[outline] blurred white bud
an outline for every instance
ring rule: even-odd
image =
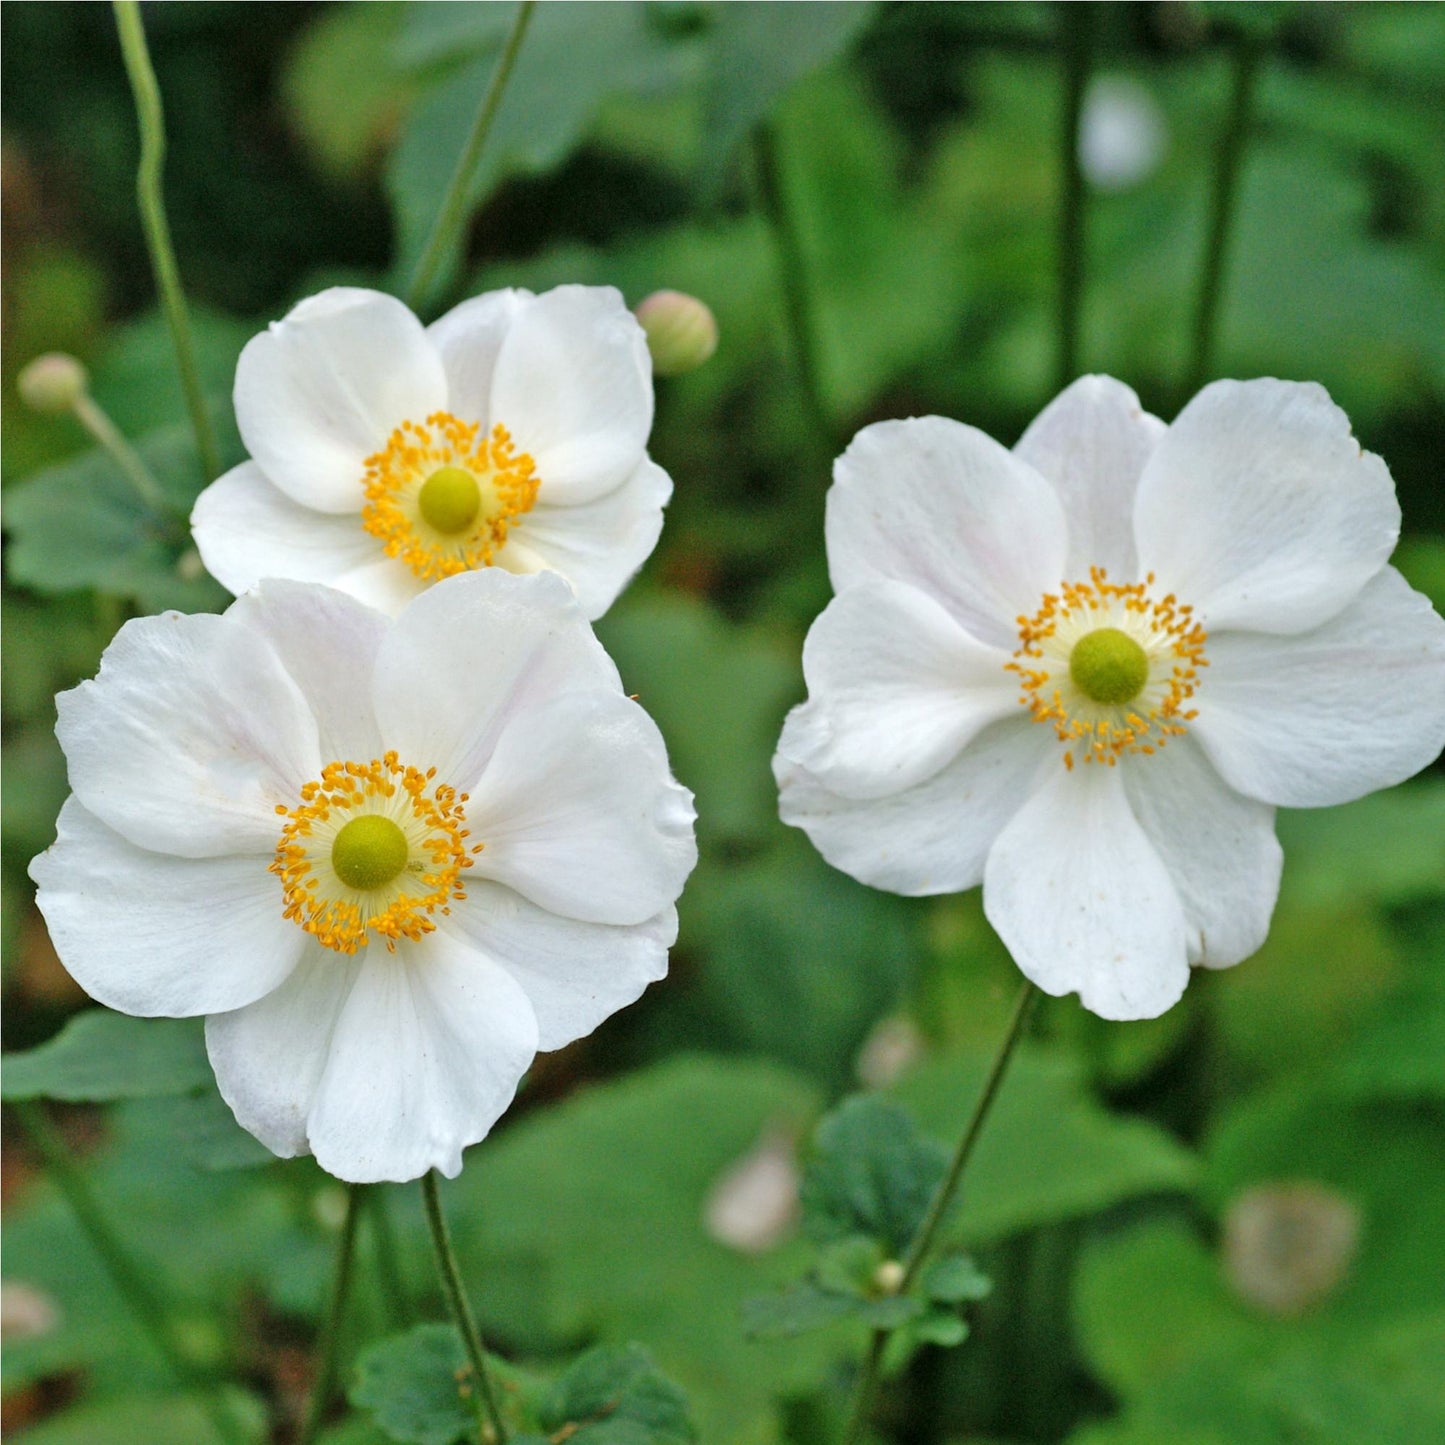
[[[1224,1218],[1224,1264],[1229,1282],[1240,1297],[1268,1315],[1286,1317],[1302,1314],[1327,1298],[1345,1277],[1358,1249],[1361,1216],[1355,1206],[1333,1190],[1313,1182],[1284,1182],[1257,1186],[1235,1198]]]
[[[905,1277],[905,1269],[902,1263],[895,1259],[888,1259],[881,1262],[874,1272],[872,1279],[873,1286],[879,1294],[887,1296],[896,1295],[902,1287]]]
[[[856,1074],[860,1082],[870,1088],[884,1088],[896,1081],[924,1051],[924,1039],[917,1027],[907,1018],[901,1015],[883,1019],[876,1025],[862,1045],[855,1063]]]
[[[75,357],[62,353],[46,353],[27,364],[17,376],[17,389],[23,401],[34,410],[45,413],[62,413],[71,409],[87,390],[89,376],[84,366]]]
[[[772,1248],[791,1232],[799,1212],[800,1173],[795,1138],[788,1132],[770,1129],[751,1150],[732,1164],[716,1181],[705,1203],[704,1224],[710,1237],[742,1253],[757,1254]]]
[[[178,558],[176,564],[177,575],[184,581],[194,581],[205,575],[205,569],[203,561],[197,549],[193,547],[185,550]]]
[[[1088,183],[1102,191],[1123,191],[1146,179],[1162,161],[1168,146],[1168,131],[1163,111],[1150,91],[1138,81],[1121,75],[1102,75],[1091,81],[1086,91],[1081,112],[1078,144],[1079,164]]]
[[[339,1185],[326,1184],[317,1189],[311,1200],[312,1215],[322,1227],[336,1232],[342,1228],[347,1214],[348,1203],[346,1191]]]
[[[0,1289],[0,1338],[9,1341],[46,1335],[54,1331],[60,1322],[60,1313],[57,1305],[49,1295],[33,1285],[19,1281],[6,1281]]]
[[[680,375],[698,368],[712,356],[718,344],[718,330],[715,318],[707,305],[699,299],[677,291],[663,290],[651,294],[639,304],[635,313],[646,334],[655,372],[660,376]]]

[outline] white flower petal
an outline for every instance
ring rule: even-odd
[[[852,586],[833,600],[811,627],[802,654],[810,701],[796,714],[789,756],[829,790],[854,798],[891,796],[922,782],[954,758],[984,727],[1019,712],[1017,676],[1005,670],[1009,655],[975,641],[939,603],[914,587],[899,582],[873,581]]]
[[[1120,768],[1132,811],[1169,872],[1186,915],[1189,962],[1215,968],[1231,966],[1250,956],[1264,943],[1278,892],[1283,854],[1274,832],[1274,808],[1233,791],[1218,775],[1192,737],[1177,738],[1151,757],[1127,760]]]
[[[371,708],[374,661],[387,627],[386,617],[335,589],[272,578],[234,604],[231,612],[235,619],[266,639],[304,697],[315,719],[323,761],[364,761],[381,757],[385,747]]]
[[[1211,635],[1205,651],[1211,663],[1195,700],[1199,715],[1192,728],[1223,777],[1239,791],[1280,806],[1305,807],[1336,805],[1401,781],[1428,765],[1445,746],[1445,624],[1425,597],[1413,591],[1395,569],[1386,566],[1343,611],[1310,633],[1284,637],[1239,633]]]
[[[504,339],[515,318],[533,298],[530,292],[518,289],[505,289],[477,295],[459,304],[427,328],[427,333],[441,358],[448,384],[448,410],[462,421],[479,423],[485,432],[493,425],[491,393],[496,363]]]
[[[859,800],[832,793],[789,757],[797,709],[785,729],[773,767],[781,792],[780,809],[783,822],[803,829],[828,863],[866,884],[910,897],[962,891],[980,883],[989,849],[1021,803],[1041,768],[1063,768],[1053,731],[1023,718],[996,724],[977,737],[953,762],[919,785],[889,797]]]
[[[540,482],[539,498],[549,505],[572,505],[594,500],[619,486],[635,469],[643,456],[653,417],[651,363],[644,332],[614,288],[568,285],[535,297],[520,309],[501,345],[492,386],[492,422],[508,428],[519,450],[532,455]]]
[[[238,362],[234,398],[238,426],[249,453],[270,480],[299,503],[327,513],[360,512],[363,502],[364,459],[384,448],[392,432],[404,419],[419,423],[447,404],[447,383],[441,360],[418,319],[397,299],[378,292],[338,286],[302,301],[282,320],[248,342]]]
[[[360,969],[358,961],[312,943],[295,925],[289,925],[307,943],[298,966],[280,987],[245,1007],[208,1016],[205,1031],[207,1049],[220,1092],[240,1124],[278,1156],[288,1158],[310,1153],[306,1122],[330,1052],[336,1022]]]
[[[1062,505],[1048,481],[980,431],[940,417],[879,423],[862,429],[836,464],[827,503],[827,549],[834,590],[838,593],[865,580],[890,579],[908,583],[937,599],[981,642],[1011,650],[1017,645],[1017,618],[1034,614],[1044,593],[1057,590],[1065,574],[1067,526]]]
[[[198,496],[191,518],[192,535],[208,571],[237,596],[270,575],[332,585],[346,573],[375,561],[381,555],[380,544],[363,529],[356,514],[336,515],[300,505],[271,483],[255,463],[247,461],[223,475]]]
[[[1143,410],[1135,393],[1127,386],[1107,376],[1087,375],[1075,381],[1043,410],[1016,445],[1013,453],[1052,482],[1068,517],[1069,544],[1066,574],[1070,580],[1086,580],[1095,566],[1105,569],[1114,582],[1133,582],[1138,575],[1132,520],[1136,489],[1147,458],[1167,429],[1162,421]]]
[[[37,901],[60,959],[86,992],[105,1005],[133,1015],[183,1017],[240,1007],[276,988],[295,967],[307,936],[282,915],[282,885],[268,870],[271,853],[194,859],[144,851],[108,827],[72,796],[60,811],[55,845],[32,861],[31,874],[38,886]]]
[[[329,1055],[307,1118],[308,1142],[322,1169],[351,1182],[412,1180],[433,1167],[450,1178],[460,1173],[462,1149],[484,1137],[509,1104],[537,1049],[537,1023],[524,990],[500,967],[439,931],[414,944],[401,944],[395,954],[374,946],[367,949],[331,1033]]]
[[[1228,627],[1291,634],[1313,628],[1337,613],[1386,562],[1398,537],[1400,514],[1389,472],[1379,457],[1363,451],[1351,434],[1348,420],[1319,385],[1265,380],[1213,382],[1185,407],[1151,455],[1140,483],[1134,520],[1140,567],[1157,575],[1162,590],[1175,592],[1212,631]]]
[[[431,585],[420,580],[404,562],[380,555],[374,560],[341,574],[330,584],[367,606],[395,618]]]
[[[1183,909],[1166,867],[1129,808],[1119,767],[1089,766],[1045,771],[1041,783],[999,835],[985,866],[983,901],[986,915],[1025,975],[1051,996],[1077,992],[1084,1006],[1105,1019],[1135,1019],[1159,1016],[1180,998],[1188,981],[1187,932]]]
[[[543,909],[585,922],[630,925],[642,924],[673,904],[696,860],[691,794],[671,780],[662,736],[644,710],[617,691],[570,692],[517,713],[501,735],[481,777],[471,786],[466,818],[473,839],[486,845],[474,864],[473,874],[503,883]]]
[[[272,851],[277,837],[275,805],[293,803],[300,784],[320,773],[317,728],[306,701],[266,640],[231,616],[166,614],[126,622],[105,652],[98,677],[58,696],[57,734],[67,757],[71,787],[89,810],[140,847],[192,857],[235,852]]]
[[[538,1022],[540,1050],[553,1050],[592,1032],[604,1020],[639,997],[649,984],[666,976],[669,949],[678,934],[676,910],[670,907],[639,925],[615,926],[581,922],[538,908],[513,890],[468,875],[465,900],[457,903],[441,926],[502,967],[520,984],[531,1002]]]
[[[517,578],[495,567],[456,576],[432,586],[411,603],[381,643],[375,674],[375,710],[384,734],[414,767],[435,766],[443,779],[462,790],[469,790],[490,756],[498,734],[515,713],[567,689],[622,688],[615,666],[587,627],[566,584],[556,575]]]
[[[539,491],[539,504],[520,520],[498,557],[507,569],[530,573],[542,565],[563,575],[573,589],[584,614],[590,621],[602,616],[653,551],[662,528],[662,510],[672,494],[672,483],[666,472],[644,455],[632,474],[619,487],[592,502],[574,506],[546,506],[546,490]],[[509,556],[520,547],[528,549],[523,567],[512,567]]]

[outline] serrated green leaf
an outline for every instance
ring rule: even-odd
[[[969,1331],[967,1324],[957,1313],[941,1310],[932,1310],[907,1324],[907,1331],[919,1342],[947,1348],[955,1347],[967,1338]]]
[[[560,1437],[587,1445],[689,1445],[698,1438],[690,1420],[685,1394],[659,1371],[648,1352],[636,1344],[596,1347],[573,1362],[542,1398],[538,1413],[541,1427],[553,1441]]]
[[[825,1289],[810,1281],[802,1281],[777,1294],[755,1297],[744,1301],[742,1309],[742,1332],[750,1339],[785,1338],[799,1335],[856,1314],[861,1301],[857,1296]]]
[[[859,1095],[846,1101],[819,1124],[801,1193],[806,1228],[820,1243],[861,1234],[877,1239],[896,1257],[906,1252],[944,1172],[947,1152],[934,1141],[922,1139],[908,1113],[898,1105],[875,1095]]]
[[[378,1425],[394,1440],[409,1445],[450,1445],[477,1427],[477,1412],[471,1386],[467,1382],[471,1372],[460,1337],[454,1326],[433,1323],[415,1326],[404,1334],[389,1337],[368,1347],[357,1360],[355,1378],[347,1394],[352,1404],[371,1411]]]
[[[819,1252],[815,1273],[821,1288],[864,1297],[872,1290],[874,1276],[879,1265],[887,1256],[887,1250],[879,1240],[865,1235],[855,1235],[842,1238],[823,1245]]]
[[[951,1303],[958,1303],[983,1299],[991,1292],[992,1283],[968,1254],[954,1253],[936,1259],[924,1269],[921,1281],[923,1293],[932,1300]]]
[[[56,1037],[32,1050],[3,1057],[3,1098],[8,1100],[46,1097],[72,1102],[91,1102],[181,1094],[210,1083],[212,1074],[205,1050],[202,1022],[198,1019],[139,1019],[100,1008],[76,1014]]]

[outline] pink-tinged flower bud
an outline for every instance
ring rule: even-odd
[[[710,308],[699,299],[678,291],[664,290],[653,293],[642,301],[636,309],[636,315],[646,335],[655,373],[661,376],[679,375],[697,369],[713,355],[718,342],[718,327]]]
[[[88,375],[84,366],[74,357],[63,353],[47,353],[35,359],[22,369],[17,379],[17,390],[27,406],[41,413],[62,413],[71,409],[88,389]]]

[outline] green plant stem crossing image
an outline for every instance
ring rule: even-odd
[[[1434,1445],[1445,1428],[1445,500],[1445,4],[342,0],[306,5],[39,1],[4,8],[3,771],[4,1430],[40,1445]]]

